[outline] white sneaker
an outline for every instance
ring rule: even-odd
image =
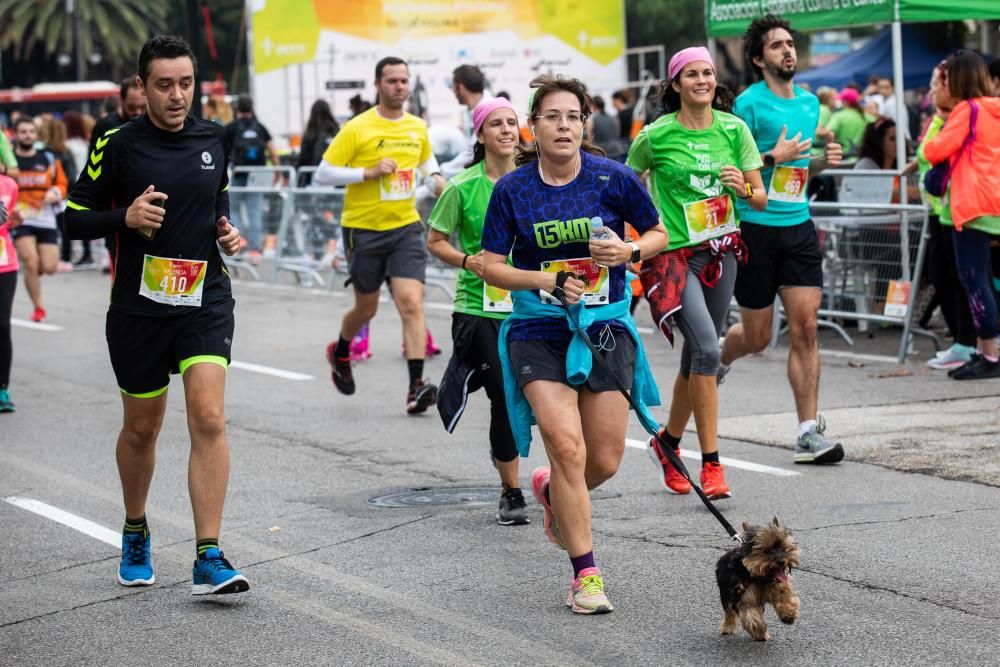
[[[974,348],[962,345],[956,343],[947,349],[937,353],[937,355],[926,362],[928,367],[938,370],[950,370],[961,367],[971,359]]]

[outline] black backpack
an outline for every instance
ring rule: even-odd
[[[254,119],[236,120],[235,134],[231,157],[232,164],[239,166],[261,166],[266,164],[267,152],[267,143],[263,135],[263,127]]]

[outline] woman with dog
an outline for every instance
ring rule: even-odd
[[[717,431],[720,358],[719,338],[734,291],[737,262],[746,260],[746,249],[740,237],[735,198],[743,199],[756,210],[763,210],[768,202],[760,174],[762,160],[746,123],[729,112],[733,99],[729,91],[716,83],[715,66],[706,47],[693,47],[677,52],[670,60],[667,79],[662,84],[661,103],[665,114],[641,131],[631,146],[627,163],[637,174],[650,174],[650,190],[671,240],[667,251],[644,263],[640,276],[654,321],[672,344],[674,337],[666,318],[671,317],[684,336],[679,373],[675,380],[668,422],[659,435],[679,455],[679,442],[693,412],[702,456],[701,486],[710,499],[731,497],[718,454]],[[691,491],[690,482],[671,466],[657,438],[650,438],[647,449],[667,490],[681,495]]]
[[[550,464],[532,472],[532,490],[544,510],[544,528],[549,539],[569,554],[574,575],[566,604],[577,614],[598,614],[613,611],[594,559],[589,491],[616,474],[624,450],[629,406],[610,375],[595,363],[576,326],[580,326],[642,409],[660,402],[630,312],[624,264],[657,255],[668,241],[653,204],[635,174],[582,140],[583,128],[593,103],[580,80],[542,75],[531,82],[533,93],[529,107],[529,126],[536,142],[531,149],[520,149],[515,160],[519,167],[496,183],[483,226],[484,278],[489,285],[512,291],[513,310],[500,329],[499,342],[510,421],[520,455],[528,456],[532,423],[537,423]],[[623,242],[626,220],[640,233],[637,242]],[[590,240],[594,227],[611,236],[605,240]]]
[[[496,98],[477,105],[471,114],[476,141],[470,166],[450,180],[429,216],[428,250],[437,258],[461,270],[456,285],[452,325],[453,353],[439,387],[437,407],[446,429],[452,433],[464,409],[469,394],[480,386],[485,389],[491,404],[490,443],[492,460],[499,473],[502,489],[496,519],[500,525],[521,525],[529,523],[525,501],[519,483],[518,455],[507,413],[497,342],[499,330],[512,305],[506,293],[483,283],[483,252],[481,244],[485,213],[496,181],[515,169],[514,152],[519,143],[519,122],[513,105],[505,98]],[[457,231],[460,248],[453,247],[448,239]]]

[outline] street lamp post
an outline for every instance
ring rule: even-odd
[[[75,0],[65,0],[65,13],[73,18],[73,30],[76,78],[77,81],[83,81],[85,76],[85,64],[83,56],[82,41],[80,36],[81,32],[81,17],[76,7]]]

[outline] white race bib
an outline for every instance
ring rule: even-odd
[[[727,193],[717,196],[689,203],[684,205],[684,213],[690,241],[696,244],[737,231],[736,222],[731,198]]]
[[[771,180],[768,195],[769,201],[779,201],[793,203],[802,203],[806,201],[808,178],[808,168],[804,167],[783,166],[779,165],[774,169]]]
[[[555,273],[562,271],[568,271],[574,273],[580,279],[584,281],[586,285],[581,301],[585,306],[596,305],[607,305],[609,301],[609,279],[608,268],[598,265],[592,257],[550,261],[541,263],[541,270],[546,272]],[[543,303],[558,305],[559,301],[546,291],[540,289],[540,296]]]
[[[147,254],[145,258],[139,292],[143,296],[155,302],[170,305],[201,306],[207,262],[203,261],[155,257]]]
[[[510,291],[497,287],[491,286],[484,282],[483,297],[483,308],[484,312],[495,312],[510,313],[513,309],[513,303]]]
[[[398,170],[389,174],[382,175],[380,179],[380,195],[381,201],[397,201],[410,199],[413,196],[415,188],[415,171],[412,169]]]

